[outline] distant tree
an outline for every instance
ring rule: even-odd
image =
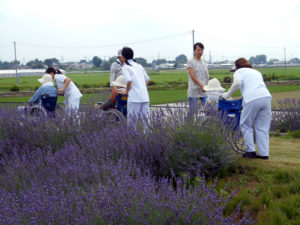
[[[275,62],[279,62],[279,59],[273,58],[275,59],[271,59],[267,61],[268,66],[269,65],[273,65]]]
[[[108,62],[110,65],[111,67],[111,64],[117,60],[117,57],[115,56],[111,57],[110,57],[108,61]]]
[[[102,61],[99,57],[95,56],[92,58],[92,62],[95,67],[98,68],[101,66],[102,62]]]
[[[258,64],[256,62],[256,58],[252,56],[252,57],[249,58],[249,62],[252,64]]]
[[[154,60],[153,59],[152,64],[156,64],[157,65],[166,63],[168,61],[165,59],[157,59],[159,60]]]
[[[33,69],[40,69],[44,68],[45,64],[41,61],[37,59],[27,62],[26,66],[27,66]]]
[[[87,63],[88,62],[84,59],[83,59],[79,61],[79,64],[83,63]]]
[[[178,56],[175,58],[175,63],[181,65],[179,64],[183,64],[187,63],[187,59],[188,60],[186,55],[182,54]]]
[[[141,57],[137,57],[139,58],[135,58],[135,59],[137,62],[138,63],[145,67],[148,65],[147,62],[147,60]]]
[[[111,64],[109,61],[105,61],[103,62],[101,67],[103,68],[101,69],[108,71],[106,70],[110,70]]]
[[[1,69],[9,69],[10,67],[10,63],[6,61],[2,62],[1,63]]]
[[[9,63],[14,66],[16,65],[20,65],[20,61],[16,60],[18,61],[15,60]]]
[[[48,58],[50,59],[45,59],[44,62],[44,64],[48,66],[49,67],[55,64],[60,64],[58,59],[54,58]]]
[[[255,57],[251,56],[253,57],[250,57],[249,62],[252,64],[263,64],[267,63],[267,56],[265,55],[256,55]]]
[[[292,58],[290,61],[290,63],[296,64],[300,64],[300,59],[298,58]]]
[[[265,64],[267,61],[267,56],[265,55],[257,55],[256,58],[257,64]]]

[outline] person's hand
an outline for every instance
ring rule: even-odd
[[[228,92],[225,92],[225,93],[221,95],[221,99],[222,98],[226,100],[229,100],[230,99],[230,95],[229,97]]]
[[[62,96],[64,95],[64,90],[65,89],[61,88],[59,89],[58,90],[58,94]]]
[[[201,84],[200,87],[202,92],[206,92],[204,88],[204,85]]]
[[[117,92],[120,93],[122,95],[128,95],[128,94],[127,90],[123,90],[125,91],[121,91]]]

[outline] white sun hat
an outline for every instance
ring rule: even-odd
[[[208,85],[205,85],[204,88],[205,91],[224,91],[225,89],[221,87],[221,85],[218,79],[214,78],[208,81]]]
[[[123,76],[123,75],[119,76],[118,76],[116,80],[112,82],[113,87],[114,86],[118,86],[123,87],[125,88],[127,83],[126,82]]]
[[[37,80],[43,85],[48,83],[52,83],[52,76],[49,74],[45,74],[42,76],[43,77]]]

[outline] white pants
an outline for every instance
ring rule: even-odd
[[[143,102],[139,103],[135,102],[128,102],[127,105],[127,118],[128,124],[134,122],[140,117],[145,120],[149,123],[150,121],[150,115],[149,102]]]
[[[77,112],[79,108],[80,102],[80,100],[81,98],[74,99],[69,97],[70,98],[66,98],[64,102],[66,106],[66,109],[69,110],[73,110]]]
[[[255,152],[255,145],[254,141],[253,124],[254,128],[258,151],[258,155],[263,156],[269,156],[269,133],[271,118],[271,97],[266,97],[264,98],[260,98],[252,101],[244,105],[241,115],[240,124],[241,130],[243,133],[244,138],[248,153],[249,152]]]

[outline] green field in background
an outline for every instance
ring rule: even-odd
[[[94,88],[105,87],[109,85],[109,72],[105,72],[101,73],[100,72],[96,73],[91,73],[71,74],[67,74],[79,87],[81,89]],[[151,80],[157,85],[175,85],[187,83],[187,70],[162,70],[160,71],[148,71]],[[287,69],[281,68],[257,68],[264,75],[271,78],[277,78],[275,80],[300,80],[300,67],[288,67]],[[37,89],[40,85],[37,80],[41,76],[32,76],[28,77],[20,76],[18,80],[20,91],[31,90]],[[233,74],[226,69],[209,69],[210,77],[213,78],[218,78],[222,82],[227,76],[232,78]],[[11,77],[9,78],[0,78],[0,91],[9,91],[11,87],[16,84],[16,77]]]
[[[180,89],[178,90],[149,90],[150,99],[150,103],[151,105],[160,104],[173,103],[187,100],[187,89]],[[104,101],[108,96],[109,92],[107,91],[101,91],[103,92],[88,94],[84,94],[82,98],[81,103],[94,103],[98,101]],[[272,93],[279,93],[296,92],[300,92],[300,85],[288,85],[284,86],[268,86],[269,91]],[[0,102],[26,102],[28,101],[30,97],[0,97]],[[64,97],[60,96],[59,97],[58,102],[61,103],[64,101]],[[234,97],[237,97],[241,95],[239,91],[234,94]],[[291,94],[290,98],[294,98],[293,97]],[[299,96],[294,96],[294,97],[298,97]]]

